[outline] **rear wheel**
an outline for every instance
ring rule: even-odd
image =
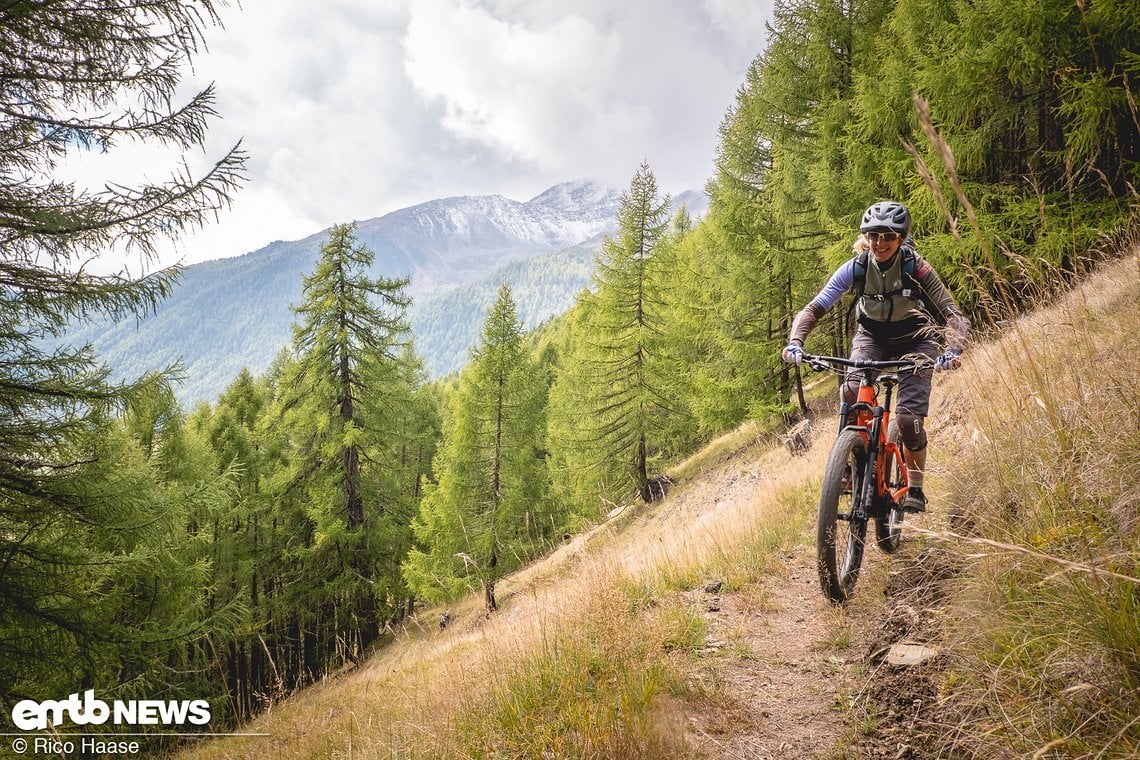
[[[885,553],[892,554],[900,547],[904,512],[899,504],[892,504],[888,510],[887,517],[874,519],[877,546]],[[897,459],[893,455],[886,461],[886,481],[889,490],[893,490],[901,487],[903,475],[900,471]],[[888,427],[887,437],[890,441],[901,447],[901,438],[895,421],[892,419]]]
[[[823,592],[833,603],[842,603],[849,597],[857,580],[862,559],[866,532],[866,519],[856,520],[851,519],[857,499],[861,496],[863,476],[867,459],[866,443],[857,430],[843,430],[835,441],[824,472],[819,508],[817,531],[817,553],[819,577]],[[850,472],[850,492],[845,492],[844,479]]]

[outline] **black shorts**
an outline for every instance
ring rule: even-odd
[[[863,330],[858,330],[854,337],[850,358],[877,361],[904,358],[927,358],[931,365],[940,352],[939,345],[930,339],[920,339],[895,345],[880,343]],[[933,366],[913,372],[899,372],[899,383],[895,394],[894,413],[906,411],[915,416],[924,417],[928,415],[933,373]],[[848,399],[855,399],[862,372],[852,371],[847,374],[845,393]]]

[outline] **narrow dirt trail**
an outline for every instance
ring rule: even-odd
[[[847,731],[841,706],[850,692],[856,660],[850,639],[851,629],[844,612],[831,607],[820,595],[813,558],[803,548],[788,558],[786,576],[774,578],[756,591],[705,599],[709,629],[709,670],[729,708],[726,714],[716,708],[690,717],[690,738],[707,756],[715,758],[748,758],[758,760],[831,756]]]
[[[930,665],[894,667],[883,662],[888,648],[898,642],[936,646],[936,619],[940,613],[940,582],[954,574],[945,557],[915,542],[891,558],[880,555],[868,557],[855,598],[841,609],[825,601],[819,589],[813,550],[802,546],[786,558],[786,571],[754,589],[722,596],[701,591],[689,595],[688,603],[701,605],[709,625],[702,679],[717,699],[688,715],[687,736],[704,758],[782,760],[921,757],[922,740],[914,725],[924,706],[929,720],[937,689]]]
[[[776,569],[762,580],[735,591],[721,590],[716,581],[683,595],[686,605],[702,614],[708,626],[698,677],[710,700],[687,709],[686,737],[703,758],[762,760],[795,760],[854,757],[912,757],[905,712],[868,719],[865,713],[870,702],[892,701],[905,704],[910,698],[907,674],[881,664],[885,649],[899,640],[922,641],[920,621],[909,602],[911,568],[928,560],[916,555],[922,543],[906,536],[901,552],[889,557],[869,546],[853,600],[841,607],[830,604],[821,593],[816,566],[813,518],[794,548],[782,555]],[[796,462],[779,449],[758,448],[703,474],[703,488],[691,495],[697,502],[715,493],[722,504],[748,501],[751,490],[765,487],[763,472],[786,466],[811,470],[820,466],[831,439],[823,435],[806,457]],[[684,493],[670,514],[700,512]],[[908,525],[930,527],[939,520],[937,514],[909,518]],[[880,694],[875,678],[890,676],[890,695]],[[921,623],[929,622],[924,605],[914,605],[923,611]]]

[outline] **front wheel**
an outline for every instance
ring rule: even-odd
[[[900,504],[892,503],[888,508],[887,516],[883,518],[875,518],[876,544],[886,554],[893,554],[900,547],[904,513]],[[902,486],[902,474],[896,457],[892,455],[886,459],[886,480],[889,491]],[[895,420],[889,422],[887,437],[889,441],[901,447],[901,438]]]
[[[835,441],[824,472],[819,508],[817,530],[817,553],[819,577],[823,594],[834,603],[842,603],[848,599],[857,580],[862,559],[866,532],[866,518],[852,519],[856,503],[862,492],[862,482],[867,460],[867,446],[860,432],[855,430],[843,430]]]

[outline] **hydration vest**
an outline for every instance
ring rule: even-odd
[[[932,304],[916,276],[918,255],[909,244],[904,244],[886,272],[871,264],[869,251],[863,250],[855,256],[853,271],[853,287],[855,299],[852,305],[858,324],[876,340],[888,342],[912,339],[932,322],[944,324],[940,311]]]

